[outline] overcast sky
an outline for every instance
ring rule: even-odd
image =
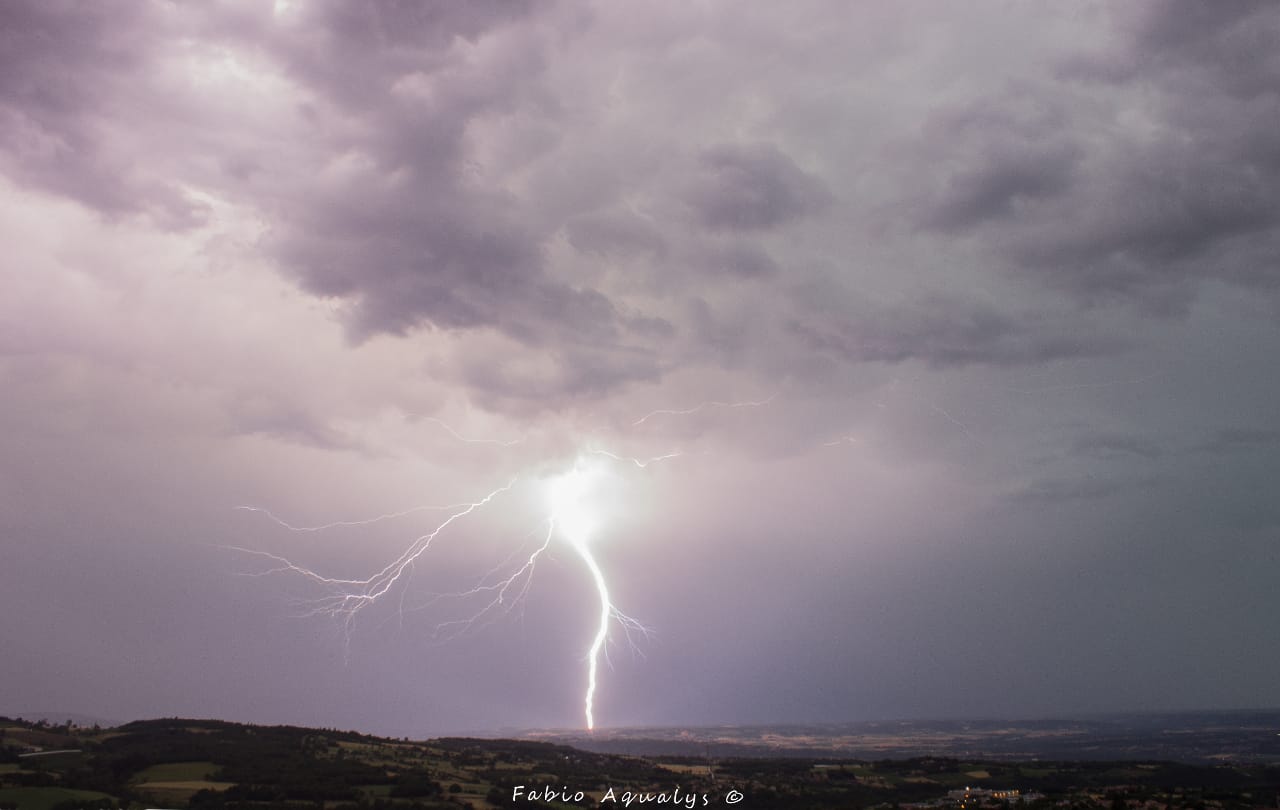
[[[480,604],[432,595],[466,590],[513,569],[547,531],[544,485],[584,455],[603,468],[591,543],[618,607],[654,631],[632,651],[617,624],[595,704],[600,725],[740,723],[1280,706],[1280,266],[1280,10],[1272,4],[349,2],[31,2],[0,5],[0,712],[77,711],[114,719],[177,715],[341,727],[399,734],[581,724],[587,653],[599,607],[589,571],[562,537],[546,549],[519,604],[449,641],[438,627]],[[291,530],[476,500],[513,481],[511,488],[448,526],[406,576],[350,624],[307,612],[326,589],[274,566],[270,553],[334,579],[370,577],[450,513],[426,509],[364,525]]]

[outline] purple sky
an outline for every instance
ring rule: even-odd
[[[1280,705],[1280,497],[1280,138],[1280,10],[1273,4],[782,3],[48,2],[0,5],[0,714],[60,709],[120,719],[176,714],[342,727],[418,736],[455,730],[578,725],[597,598],[584,564],[562,538],[550,545],[516,610],[445,644],[435,630],[470,604],[431,595],[466,589],[547,528],[541,488],[592,449],[638,458],[682,454],[646,467],[609,462],[592,545],[619,607],[655,631],[630,652],[617,627],[596,704],[601,725],[779,722]],[[477,499],[515,479],[514,488],[449,527],[392,592],[358,615],[347,642],[340,621],[302,615],[323,590],[270,564],[232,546],[284,556],[329,577],[367,578],[442,518],[431,512],[317,532],[291,532],[246,504],[306,527]]]

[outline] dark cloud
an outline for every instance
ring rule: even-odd
[[[142,66],[155,40],[156,31],[143,6],[133,5],[114,8],[55,0],[45,3],[6,3],[0,10],[0,98],[8,110],[46,128],[51,136],[71,128],[87,128],[87,113],[102,111],[108,102],[93,81],[85,81],[93,75],[110,83]]]
[[[1276,265],[1263,257],[1280,243],[1280,148],[1271,134],[1280,106],[1273,89],[1280,81],[1280,63],[1267,43],[1280,28],[1280,13],[1273,4],[1216,4],[1189,10],[1176,4],[1157,4],[1142,15],[1119,50],[1062,58],[1055,80],[1040,84],[1016,83],[942,114],[931,126],[925,148],[944,169],[943,188],[922,217],[926,225],[952,234],[974,234],[997,249],[1014,270],[1086,301],[1125,300],[1152,311],[1184,311],[1204,279],[1217,278],[1261,289],[1276,288]],[[1089,89],[1105,89],[1084,101]]]
[[[1207,439],[1195,445],[1194,449],[1199,452],[1214,454],[1223,454],[1252,451],[1262,449],[1271,449],[1280,444],[1280,430],[1263,427],[1240,427],[1222,429],[1215,432]]]
[[[1063,358],[1111,355],[1122,348],[1122,342],[1033,314],[1014,315],[989,304],[943,295],[931,295],[898,306],[877,308],[859,307],[860,311],[834,312],[827,307],[810,309],[810,316],[790,319],[787,328],[812,350],[840,357],[849,362],[878,362],[897,363],[916,359],[935,367],[954,367],[981,364],[1000,366],[1030,365]]]
[[[767,251],[759,247],[744,243],[735,243],[714,252],[710,260],[713,269],[722,271],[733,277],[744,279],[767,279],[778,275],[782,269]]]
[[[1041,504],[1056,504],[1107,499],[1129,494],[1134,490],[1152,489],[1158,483],[1152,478],[1109,478],[1091,475],[1071,478],[1048,478],[1036,481],[1016,491],[1011,497],[1016,501]]]
[[[580,290],[549,280],[544,273],[537,239],[493,217],[454,207],[450,201],[356,187],[296,206],[294,227],[283,229],[274,241],[282,259],[304,288],[318,295],[344,299],[350,307],[350,323],[357,338],[384,332],[402,335],[423,324],[449,329],[496,328],[528,344],[542,344],[556,336],[568,341],[610,340],[615,330],[615,310],[607,298],[592,290]]]
[[[636,256],[660,259],[666,255],[668,248],[665,238],[653,224],[640,217],[630,213],[598,213],[579,216],[572,219],[566,224],[566,234],[569,241],[579,251],[607,256],[631,257]]]
[[[232,421],[232,432],[237,435],[263,435],[291,443],[328,450],[350,450],[358,448],[352,439],[327,423],[325,419],[303,407],[287,401],[260,396],[252,396],[229,403],[229,414]]]
[[[209,207],[189,196],[178,180],[147,166],[174,165],[188,173],[204,165],[203,148],[218,149],[221,172],[199,178],[233,200],[252,201],[271,221],[263,246],[274,253],[285,273],[311,294],[340,302],[354,340],[380,334],[405,335],[422,326],[453,330],[493,329],[566,358],[574,345],[591,346],[597,372],[603,352],[627,333],[662,320],[640,314],[622,318],[606,294],[551,278],[544,265],[543,246],[552,233],[530,229],[503,189],[474,184],[468,176],[465,132],[478,118],[539,101],[530,90],[543,65],[542,46],[532,37],[480,71],[459,41],[473,41],[529,14],[534,3],[482,3],[440,7],[395,1],[352,5],[344,3],[303,4],[285,21],[272,19],[269,4],[251,12],[227,7],[170,18],[133,8],[121,14],[64,4],[7,5],[0,84],[0,146],[10,175],[114,216],[144,212],[163,227],[191,227],[205,220]],[[244,132],[229,144],[156,138],[159,151],[146,156],[120,136],[137,116],[178,134],[200,134],[199,110],[166,95],[156,85],[167,34],[203,35],[226,47],[247,47],[294,82],[300,117],[312,121],[310,138],[277,157],[271,132]],[[611,237],[599,221],[593,231],[580,226],[577,235],[601,243]],[[619,370],[635,367],[630,357],[620,357]],[[574,383],[574,390],[598,390],[598,386]],[[622,383],[624,373],[599,376]]]
[[[299,18],[283,33],[272,37],[265,24],[260,28],[268,37],[268,45],[277,53],[295,76],[347,110],[375,109],[384,105],[393,81],[416,75],[429,76],[454,66],[448,51],[456,38],[472,41],[498,27],[526,17],[539,3],[522,0],[503,2],[492,0],[462,4],[426,4],[396,0],[376,0],[355,5],[334,0],[298,5]]]
[[[1139,68],[1156,74],[1157,80],[1206,82],[1234,96],[1245,98],[1272,94],[1280,80],[1280,62],[1273,44],[1280,31],[1280,18],[1274,5],[1261,0],[1205,5],[1190,8],[1164,0],[1153,5],[1139,20],[1134,41],[1134,53],[1128,60]]]
[[[936,114],[926,124],[927,143],[921,156],[936,174],[935,184],[940,186],[936,199],[930,201],[922,217],[924,227],[951,232],[964,231],[991,221],[1018,221],[1033,213],[1037,201],[1060,196],[1069,189],[1083,151],[1071,133],[1062,109],[1053,102],[1027,97],[1023,90],[1012,89],[1008,98],[984,98],[965,107]]]
[[[923,361],[934,366],[1015,365],[1113,352],[1116,344],[1060,323],[1044,326],[1026,312],[925,295],[893,309],[859,306],[854,315],[802,307],[790,317],[761,317],[771,307],[764,301],[721,308],[716,289],[743,281],[774,282],[789,275],[760,239],[837,203],[825,182],[773,142],[715,145],[697,154],[690,179],[676,192],[693,217],[660,208],[656,218],[642,217],[620,204],[541,219],[500,183],[476,182],[467,131],[503,115],[531,113],[553,127],[565,114],[563,101],[542,86],[551,46],[536,35],[521,36],[481,69],[464,43],[497,36],[532,18],[534,5],[493,3],[442,10],[403,3],[375,3],[357,13],[344,3],[302,6],[284,23],[264,11],[211,11],[183,25],[225,43],[246,46],[292,81],[298,116],[310,135],[285,154],[267,149],[268,133],[252,133],[222,152],[217,192],[254,203],[271,224],[261,244],[302,290],[335,302],[356,342],[381,334],[407,336],[422,328],[501,333],[559,369],[542,382],[502,369],[470,370],[463,376],[489,402],[517,399],[516,380],[530,386],[528,398],[552,396],[548,386],[562,385],[563,393],[593,398],[687,362],[734,357],[740,365],[754,347],[771,346],[769,354],[818,352],[845,363]],[[952,144],[926,224],[949,235],[1016,222],[1035,227],[1053,201],[1074,196],[1082,159],[1078,140],[1064,133],[1067,115],[1053,104],[1006,105],[997,97],[943,116],[932,126]],[[631,263],[632,285],[662,295],[684,289],[703,306],[685,307],[688,323],[623,302],[608,287],[577,285],[547,266],[547,248],[560,233],[581,254]],[[118,19],[54,15],[63,48],[83,38],[110,43],[123,36],[130,48],[87,50],[66,68],[77,77],[104,70],[141,83],[164,26],[150,20],[151,38],[133,42]],[[172,221],[198,221],[199,205],[184,212],[179,187],[156,178],[131,178],[119,165],[93,160],[84,165],[52,160],[57,176],[80,185],[68,193],[104,211],[113,204],[94,194],[119,194],[167,211]],[[85,130],[132,97],[113,84],[95,103],[68,103],[59,128]],[[1061,264],[1073,249],[1084,264],[1097,258],[1073,242],[1054,243],[1052,235],[1036,243]],[[657,359],[677,333],[694,342],[680,355]],[[198,144],[168,143],[179,166]],[[41,109],[20,98],[15,107]]]
[[[1073,150],[1032,148],[1021,152],[1002,151],[999,157],[991,157],[983,165],[966,169],[948,179],[948,189],[927,219],[927,225],[946,230],[957,230],[973,226],[988,220],[1014,217],[1022,204],[1034,199],[1058,195],[1064,191],[1070,182],[1072,167],[1079,154]]]
[[[1204,162],[1209,144],[1201,143],[1197,149],[1170,143],[1135,156],[1127,165],[1117,165],[1109,179],[1098,178],[1089,200],[1073,200],[1074,205],[1091,205],[1075,224],[1042,222],[1023,235],[1014,233],[1010,250],[1025,268],[1044,273],[1047,282],[1090,298],[1117,295],[1139,298],[1171,285],[1186,284],[1211,277],[1238,277],[1231,254],[1240,248],[1237,240],[1274,240],[1279,222],[1276,191],[1259,175],[1257,164],[1243,155],[1223,155],[1209,163]]]
[[[1071,446],[1077,454],[1103,459],[1115,459],[1127,457],[1135,457],[1148,460],[1158,459],[1164,452],[1160,445],[1147,439],[1131,435],[1112,433],[1094,433],[1077,438]]]
[[[9,3],[0,10],[0,165],[6,174],[24,184],[74,199],[110,217],[144,214],[162,228],[186,229],[203,223],[208,215],[207,207],[185,193],[173,180],[149,171],[119,144],[113,118],[122,111],[112,105],[137,103],[127,97],[133,83],[146,71],[151,54],[163,37],[163,28],[144,5],[107,8],[58,1],[47,3]],[[156,111],[129,110],[146,118]]]
[[[689,325],[688,330],[700,352],[715,358],[717,363],[729,366],[740,366],[749,355],[757,340],[753,327],[757,329],[761,326],[745,318],[719,313],[705,298],[695,297],[687,301],[685,317]]]
[[[493,328],[530,345],[589,343],[598,346],[616,336],[616,313],[610,300],[596,290],[577,289],[547,276],[541,246],[549,236],[521,225],[510,201],[499,190],[479,188],[466,182],[464,134],[470,121],[520,103],[522,89],[541,68],[541,56],[536,47],[484,74],[469,72],[451,49],[455,37],[475,38],[528,10],[524,5],[491,4],[446,11],[408,3],[386,3],[370,15],[341,3],[327,6],[306,23],[319,29],[312,39],[292,37],[282,47],[294,77],[327,98],[338,114],[361,123],[368,134],[357,143],[358,166],[348,183],[302,188],[281,203],[280,226],[272,239],[283,262],[306,290],[347,301],[353,333],[358,338],[383,332],[402,335],[422,325],[451,329]],[[320,52],[298,51],[297,42],[319,41]],[[406,84],[422,83],[421,92],[404,89]]]
[[[549,353],[532,365],[517,355],[504,356],[500,351],[488,351],[460,361],[456,374],[467,387],[476,404],[488,410],[523,413],[537,413],[561,409],[576,399],[596,399],[636,381],[657,381],[664,369],[655,357],[647,351],[603,348],[598,350],[583,346]]]
[[[742,145],[720,145],[707,149],[700,158],[699,173],[685,198],[700,223],[714,229],[750,231],[776,227],[822,210],[832,202],[832,196],[820,179],[802,170],[785,154],[772,144]]]

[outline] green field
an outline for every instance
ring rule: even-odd
[[[214,762],[204,761],[185,762],[169,763],[152,766],[136,774],[135,780],[142,783],[159,782],[182,782],[207,781],[219,768]]]
[[[107,794],[94,791],[78,790],[54,787],[21,787],[0,789],[0,802],[15,802],[20,810],[48,810],[58,803],[69,800],[103,799],[103,807],[109,807],[115,799]]]

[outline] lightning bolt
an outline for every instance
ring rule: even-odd
[[[857,444],[861,442],[860,438],[852,434],[848,434],[832,440],[822,443],[822,446],[827,447],[833,447],[845,444]]]
[[[935,404],[929,403],[931,409],[959,428],[962,433],[971,439],[975,438],[967,426],[948,412]]]
[[[471,444],[485,444],[509,447],[520,444],[525,440],[522,438],[507,440],[501,440],[489,438],[478,438],[465,436],[456,430],[450,425],[438,417],[430,416],[425,419],[438,425],[460,442]]]
[[[485,584],[486,580],[504,566],[518,550],[480,579],[481,583],[467,591],[437,595],[419,608],[423,608],[440,599],[449,598],[464,600],[482,594],[493,594],[491,600],[468,618],[442,622],[435,627],[436,636],[444,635],[446,641],[459,637],[512,610],[517,605],[522,604],[530,586],[537,559],[549,548],[554,532],[554,521],[549,520],[547,530],[542,542],[513,573],[495,583]],[[515,595],[507,597],[513,590]]]
[[[587,456],[599,456],[643,469],[651,464],[681,456],[678,451],[651,458],[635,458],[596,448],[582,452],[570,469],[546,482],[548,509],[541,541],[512,571],[510,566],[519,548],[467,590],[432,595],[424,603],[408,610],[423,610],[445,599],[476,605],[475,599],[487,599],[466,617],[437,623],[434,636],[447,641],[483,626],[524,603],[538,562],[558,536],[566,542],[584,562],[599,599],[598,619],[587,650],[587,682],[584,697],[585,720],[588,731],[595,728],[594,702],[599,683],[600,658],[606,655],[610,629],[616,622],[634,648],[633,633],[650,634],[649,628],[618,610],[612,602],[607,579],[589,544],[601,519],[590,496],[601,474],[600,462],[589,462]],[[307,603],[303,616],[325,616],[342,620],[348,651],[357,614],[399,587],[400,605],[398,613],[403,620],[405,587],[415,565],[449,526],[486,506],[517,485],[517,478],[474,501],[450,506],[420,506],[363,519],[335,521],[321,525],[303,526],[282,519],[266,508],[249,506],[235,508],[262,515],[291,532],[314,532],[341,527],[358,527],[425,511],[446,510],[451,513],[431,530],[415,538],[399,556],[375,573],[363,579],[329,577],[277,554],[238,546],[225,547],[268,560],[272,566],[248,576],[290,574],[304,578],[328,591],[322,596]]]
[[[311,569],[296,564],[281,556],[257,550],[234,546],[228,547],[234,550],[266,558],[278,563],[277,567],[261,572],[259,576],[277,573],[291,573],[301,576],[326,588],[331,593],[314,602],[308,615],[326,615],[342,619],[349,649],[349,642],[355,619],[359,612],[384,596],[402,579],[406,579],[414,564],[430,547],[435,539],[454,522],[484,506],[501,494],[510,490],[516,484],[514,479],[506,485],[498,488],[481,498],[456,510],[433,530],[417,537],[401,555],[378,572],[365,579],[342,579],[323,576]]]
[[[598,592],[600,603],[599,625],[588,652],[588,680],[584,702],[586,723],[588,730],[594,730],[594,718],[593,705],[597,684],[598,665],[600,654],[608,635],[610,620],[614,612],[604,575],[585,542],[571,542],[583,559],[589,570]]]
[[[632,423],[633,427],[641,425],[653,417],[663,415],[691,415],[709,408],[722,408],[731,409],[761,407],[769,404],[777,397],[776,393],[763,400],[753,401],[730,402],[714,400],[703,402],[695,406],[684,409],[659,409],[649,412]]]
[[[468,504],[455,504],[439,506],[427,505],[415,507],[397,512],[388,513],[369,518],[354,520],[334,521],[326,524],[314,526],[298,526],[290,523],[278,517],[270,510],[265,508],[252,506],[236,506],[236,510],[253,512],[263,514],[275,523],[293,532],[319,532],[334,528],[361,526],[368,525],[425,511],[442,511],[463,508]]]
[[[587,684],[584,699],[584,708],[587,730],[595,730],[594,700],[598,685],[599,660],[607,638],[611,620],[616,612],[611,600],[606,579],[588,543],[596,529],[596,520],[588,498],[598,471],[580,457],[569,471],[554,479],[549,485],[548,496],[552,511],[551,521],[582,559],[586,566],[597,591],[599,602],[599,620],[587,653]]]
[[[589,453],[606,457],[616,461],[632,463],[639,468],[643,469],[654,463],[680,457],[684,454],[679,451],[675,451],[659,456],[648,458],[642,458],[622,456],[607,450],[595,448],[588,451]]]

